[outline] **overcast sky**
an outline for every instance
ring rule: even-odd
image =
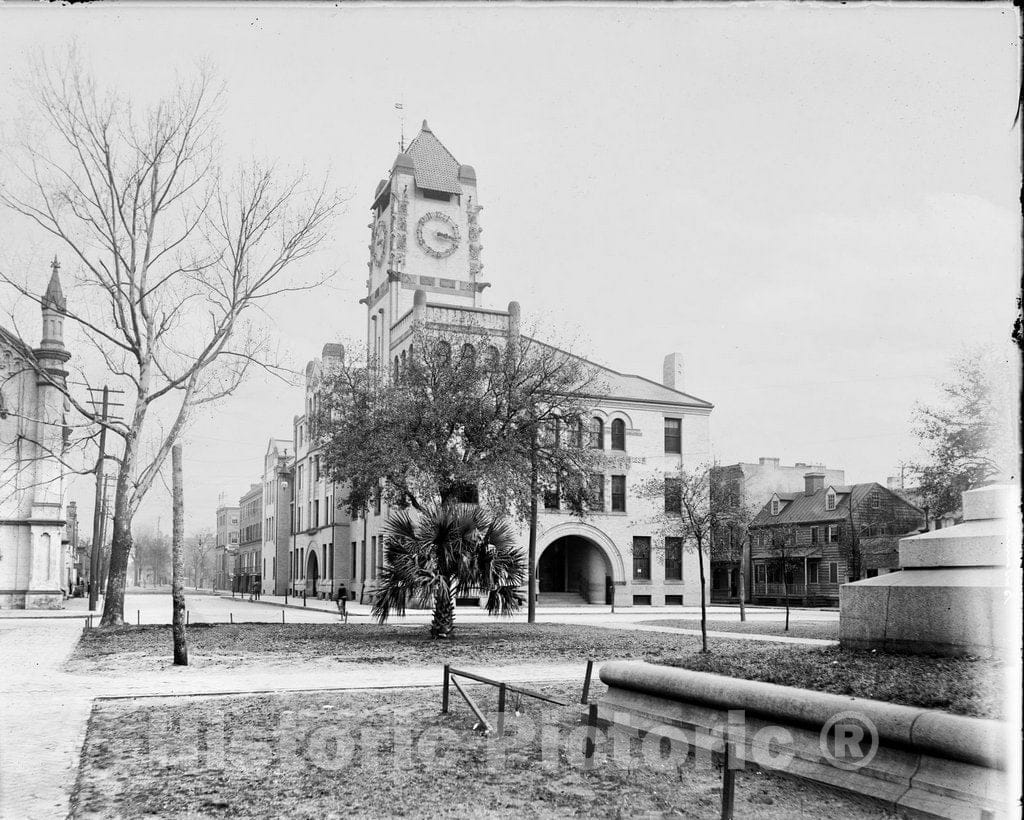
[[[352,196],[329,241],[303,272],[337,271],[330,287],[281,301],[273,315],[274,328],[298,369],[327,342],[363,337],[369,210],[373,189],[395,160],[401,124],[393,103],[404,102],[408,138],[424,118],[460,162],[474,165],[480,183],[487,307],[520,301],[526,318],[605,365],[660,380],[664,353],[684,353],[687,391],[715,404],[711,428],[714,457],[725,463],[771,456],[844,468],[849,481],[883,481],[916,452],[909,428],[914,401],[931,401],[952,357],[974,342],[1008,344],[1020,274],[1019,129],[1013,125],[1018,93],[1018,17],[1011,5],[775,5],[513,6],[110,6],[0,8],[0,119],[15,127],[16,83],[36,51],[62,48],[73,39],[103,80],[142,97],[162,91],[204,57],[215,63],[228,91],[222,122],[227,164],[256,155],[325,174]],[[300,390],[256,379],[193,426],[185,446],[188,528],[213,526],[218,494],[236,500],[259,475],[268,438],[291,436],[291,418],[302,406]],[[0,265],[33,265],[44,288],[51,256],[63,250],[4,213]],[[169,529],[169,501],[159,487],[142,514]],[[75,490],[83,510],[91,507],[87,486]]]

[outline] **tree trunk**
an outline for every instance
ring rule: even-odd
[[[455,612],[455,591],[457,583],[456,579],[452,578],[447,580],[444,584],[440,585],[436,593],[431,628],[431,637],[437,639],[447,639],[454,630]]]
[[[528,600],[527,619],[528,623],[535,623],[536,617],[536,545],[538,506],[537,502],[538,482],[538,472],[536,452],[532,453],[531,473],[530,500],[529,538],[528,543]]]
[[[175,443],[172,447],[172,502],[173,506],[172,525],[172,624],[174,665],[188,665],[185,619],[184,568],[184,517],[182,447],[180,443]]]
[[[127,575],[128,560],[132,549],[131,519],[128,504],[128,490],[131,471],[134,467],[134,457],[128,458],[128,450],[134,451],[133,445],[129,444],[119,470],[116,487],[109,567],[101,626],[124,625],[124,600]]]
[[[702,545],[698,538],[697,548],[698,554],[700,585],[701,607],[701,624],[702,652],[708,652],[707,639],[706,584],[706,580],[704,560]]]

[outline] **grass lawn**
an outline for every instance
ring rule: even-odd
[[[773,635],[800,638],[807,638],[831,640],[839,640],[839,621],[791,621],[789,631],[784,630],[784,620],[750,620],[743,622],[736,620],[713,620],[709,618],[707,624],[708,631]],[[700,629],[700,623],[699,619],[657,620],[641,622],[642,624],[687,629]]]
[[[249,665],[371,663],[404,666],[440,666],[447,661],[470,670],[474,665],[539,664],[593,660],[636,659],[745,678],[992,718],[1003,715],[1002,665],[995,661],[908,656],[742,640],[711,639],[709,655],[700,654],[697,636],[575,625],[506,623],[460,624],[452,640],[431,641],[425,629],[379,625],[286,624],[197,625],[188,629],[190,662],[195,666],[244,668]],[[68,664],[69,671],[124,675],[170,665],[170,626],[129,626],[106,630],[86,630]]]
[[[579,706],[562,708],[529,700],[521,717],[508,717],[506,738],[482,737],[472,731],[474,719],[453,688],[450,714],[440,715],[440,690],[434,688],[365,692],[299,693],[283,695],[100,702],[92,712],[71,807],[71,817],[275,817],[314,818],[385,817],[664,817],[715,818],[720,812],[720,773],[710,760],[649,760],[637,746],[610,757],[611,745],[600,732],[596,767],[583,769],[582,751],[585,734]],[[813,786],[750,770],[737,775],[736,816],[772,820],[821,817],[878,818],[890,816],[877,807]],[[492,688],[473,686],[470,694],[490,712],[497,699]],[[567,698],[578,691],[575,684],[543,686],[546,693]]]

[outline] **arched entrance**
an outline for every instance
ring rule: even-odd
[[[319,577],[317,555],[315,549],[310,549],[308,553],[306,572],[306,596],[315,596],[317,593],[317,581]]]
[[[545,593],[576,593],[589,603],[597,604],[610,603],[610,588],[613,575],[611,565],[603,550],[592,540],[580,535],[565,535],[552,541],[540,554],[537,573],[539,593],[542,601]]]

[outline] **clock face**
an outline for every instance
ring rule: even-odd
[[[435,211],[427,213],[421,217],[417,224],[416,234],[418,243],[425,253],[436,258],[444,258],[451,255],[458,248],[460,239],[458,227],[452,219],[444,213]]]
[[[375,265],[380,265],[384,258],[387,241],[387,228],[383,219],[379,219],[375,225],[372,246],[372,259]]]

